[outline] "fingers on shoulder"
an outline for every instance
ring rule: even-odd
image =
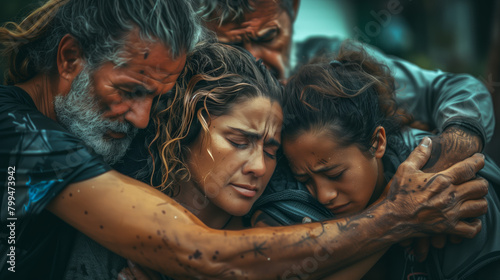
[[[452,182],[451,178],[443,174],[438,173],[430,177],[425,184],[425,189],[429,189],[431,191],[438,192],[443,191],[443,190],[452,186]]]
[[[475,178],[477,172],[483,168],[485,163],[484,156],[481,154],[476,154],[462,161],[457,163],[451,167],[441,173],[452,178],[453,183],[458,184],[469,180]]]
[[[460,236],[460,237],[469,238],[469,239],[475,237],[480,231],[482,227],[482,223],[480,219],[475,219],[471,221],[459,221],[452,231],[451,233]]]
[[[488,189],[489,185],[488,181],[483,178],[477,178],[475,179],[467,182],[456,186],[456,190],[461,199],[465,200],[469,200],[480,199],[484,197],[488,194]]]
[[[468,200],[463,202],[460,208],[462,218],[473,218],[486,214],[488,210],[488,203],[486,199],[482,198],[483,199]]]

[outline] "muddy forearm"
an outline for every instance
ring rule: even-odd
[[[151,268],[178,279],[275,279],[279,277],[286,279],[299,279],[308,273],[313,278],[327,276],[333,271],[357,261],[396,242],[415,236],[419,233],[450,233],[472,236],[481,228],[479,224],[463,224],[458,220],[462,217],[473,217],[483,214],[487,204],[482,200],[464,205],[463,200],[483,198],[487,191],[487,182],[478,179],[463,188],[450,187],[450,181],[457,181],[456,175],[467,181],[484,165],[484,158],[477,155],[444,174],[424,174],[417,170],[423,165],[421,151],[430,152],[421,146],[413,156],[413,160],[402,164],[391,184],[391,189],[386,199],[355,216],[334,221],[285,227],[251,229],[243,231],[225,231],[209,229],[183,207],[159,191],[113,171],[86,181],[70,185],[51,202],[48,209],[74,227],[109,249],[141,265]]]
[[[242,231],[225,231],[209,230],[209,232],[197,233],[195,229],[184,232],[174,233],[167,238],[177,240],[181,244],[190,243],[191,248],[187,255],[178,255],[177,266],[185,268],[185,275],[175,275],[181,279],[188,275],[206,277],[211,279],[316,279],[327,276],[347,265],[352,264],[410,235],[409,227],[396,223],[396,218],[391,216],[382,204],[372,210],[348,219],[283,227],[258,228]]]
[[[348,219],[288,227],[252,229],[243,231],[224,231],[209,229],[191,214],[172,200],[154,189],[145,186],[138,188],[120,176],[108,178],[104,176],[97,179],[71,185],[60,194],[48,208],[58,216],[109,249],[133,261],[178,279],[186,279],[199,277],[209,279],[267,279],[276,279],[277,276],[290,279],[295,275],[325,276],[341,267],[356,261],[407,236],[404,232],[390,232],[397,224],[381,207]]]

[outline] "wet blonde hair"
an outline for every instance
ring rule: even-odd
[[[156,118],[157,134],[154,140],[158,145],[159,159],[161,166],[161,189],[173,197],[178,191],[176,181],[189,180],[190,174],[186,164],[186,158],[187,146],[203,134],[207,136],[211,117],[227,114],[234,104],[250,98],[262,96],[282,104],[282,90],[281,86],[260,61],[256,61],[252,55],[243,49],[219,43],[206,43],[200,45],[188,56],[185,68],[178,79],[175,89],[166,109],[159,113]]]

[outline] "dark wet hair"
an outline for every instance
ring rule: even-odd
[[[259,0],[194,0],[196,13],[205,21],[213,20],[217,20],[219,24],[222,24],[233,21],[242,21],[245,15],[254,11],[254,7],[259,4]],[[281,9],[287,13],[292,21],[295,17],[295,12],[293,6],[293,0],[277,0]]]
[[[355,46],[351,43],[345,43],[337,56],[324,56],[315,59],[300,68],[295,75],[290,78],[286,86],[285,95],[287,99],[284,108],[284,126],[282,136],[286,139],[294,140],[301,134],[308,131],[321,132],[325,130],[338,140],[339,145],[346,146],[355,144],[364,152],[368,152],[374,143],[374,132],[378,126],[384,126],[387,136],[400,130],[401,125],[407,122],[410,117],[405,115],[401,115],[395,100],[394,79],[390,74],[387,67],[371,59],[361,47]]]
[[[158,134],[156,140],[159,146],[162,174],[161,186],[170,195],[175,194],[175,190],[167,187],[178,187],[172,182],[178,182],[189,177],[189,172],[185,164],[186,146],[193,142],[202,133],[208,133],[209,124],[211,116],[219,116],[229,113],[234,104],[256,97],[266,97],[282,106],[282,87],[266,68],[261,61],[257,61],[248,51],[238,47],[217,43],[205,43],[200,45],[188,56],[185,68],[179,77],[172,97],[167,109],[163,110],[156,119]]]
[[[7,58],[8,70],[5,76],[8,84],[14,84],[28,80],[40,72],[56,71],[56,56],[60,40],[67,34],[72,35],[79,43],[87,64],[91,69],[97,67],[104,62],[118,60],[120,51],[123,47],[127,35],[133,28],[138,28],[139,33],[144,40],[158,41],[169,48],[174,58],[193,49],[203,33],[198,19],[195,15],[189,1],[182,0],[50,0],[27,16],[20,24],[11,22],[0,28],[0,45],[2,49],[2,55]]]

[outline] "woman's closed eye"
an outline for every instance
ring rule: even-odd
[[[325,175],[328,179],[333,181],[341,179],[342,175],[343,175],[345,170],[340,171],[342,172],[338,172],[331,174],[325,174]]]
[[[247,139],[230,139],[228,138],[227,140],[230,144],[239,149],[246,149],[244,148],[248,147],[249,143]]]
[[[269,157],[269,158],[274,160],[275,158],[276,160],[277,149],[270,149],[272,148],[266,149],[265,147],[264,151],[265,155]]]

